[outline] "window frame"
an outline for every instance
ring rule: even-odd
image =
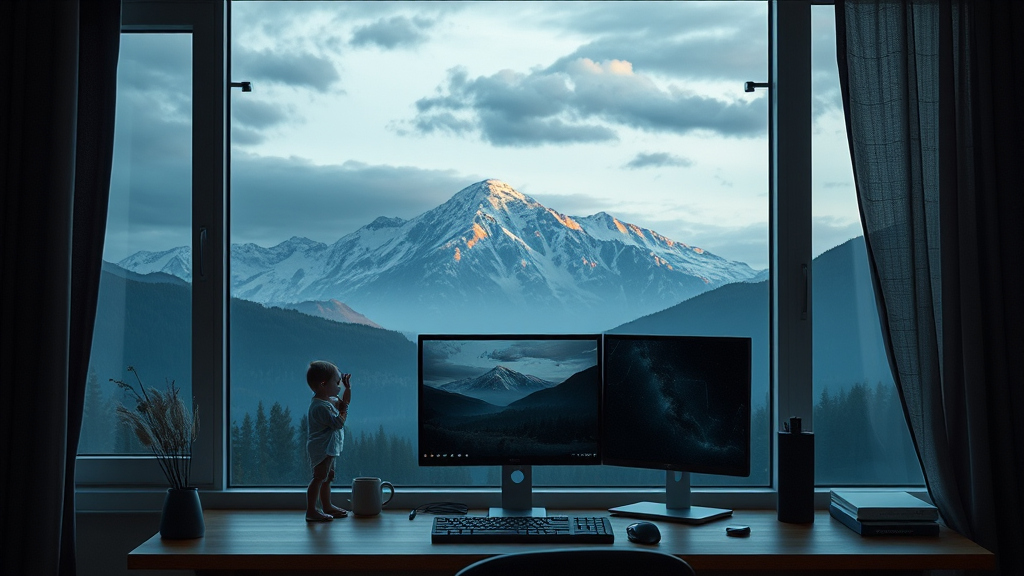
[[[223,508],[298,508],[297,494],[302,488],[228,488],[227,414],[229,263],[229,177],[230,0],[122,1],[122,32],[183,31],[193,34],[193,184],[192,240],[195,269],[206,273],[194,275],[192,301],[192,379],[196,402],[203,408],[201,433],[194,447],[193,476],[207,506]],[[762,0],[768,2],[769,184],[770,315],[771,451],[770,487],[693,488],[693,504],[737,508],[775,508],[777,477],[776,433],[785,417],[801,416],[805,429],[813,430],[811,280],[811,0]],[[158,509],[167,483],[148,456],[79,456],[78,463],[79,509],[105,510]],[[566,509],[604,507],[620,504],[623,499],[648,499],[664,488],[535,488],[535,505]],[[497,488],[399,489],[394,505],[409,506],[431,499],[458,499],[473,507],[489,507],[499,498]],[[828,490],[817,490],[815,507],[827,507]]]
[[[123,0],[121,14],[121,33],[187,33],[192,35],[192,242],[196,273],[192,285],[191,373],[194,401],[200,408],[202,426],[193,448],[192,484],[204,490],[223,488],[224,466],[217,463],[224,461],[224,404],[226,343],[219,336],[225,333],[227,292],[224,279],[228,277],[224,251],[215,248],[225,244],[227,237],[225,167],[226,163],[225,117],[226,87],[225,42],[226,5],[221,1],[204,2]],[[150,456],[142,455],[78,456],[76,468],[76,482],[79,487],[166,487],[167,481]],[[202,275],[198,264],[202,260]]]

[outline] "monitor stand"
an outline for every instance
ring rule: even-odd
[[[532,468],[527,466],[504,465],[502,469],[501,488],[501,507],[495,507],[489,508],[489,516],[510,517],[510,516],[541,517],[546,516],[546,508],[532,507]]]
[[[609,508],[609,512],[615,515],[630,516],[648,519],[665,520],[689,524],[702,524],[720,518],[731,516],[733,511],[726,509],[691,506],[690,474],[686,472],[666,471],[666,503],[646,502],[641,502],[624,506]]]

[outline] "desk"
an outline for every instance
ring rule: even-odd
[[[190,569],[201,573],[220,571],[294,571],[410,572],[453,573],[472,562],[494,555],[537,548],[544,545],[502,544],[430,544],[431,515],[421,514],[410,522],[407,511],[386,511],[377,517],[340,519],[327,523],[305,523],[302,511],[206,510],[206,537],[183,541],[163,540],[156,534],[127,555],[128,569]],[[695,526],[658,521],[663,536],[659,545],[648,547],[683,557],[700,573],[711,571],[877,570],[994,569],[995,555],[944,526],[938,537],[861,537],[820,510],[811,525],[796,525],[777,522],[775,510],[737,510],[732,518]],[[637,547],[625,537],[625,527],[636,519],[612,516],[616,548]],[[724,529],[727,524],[750,524],[752,534],[747,538],[726,537]],[[608,514],[604,511],[569,510],[551,512],[586,515]]]

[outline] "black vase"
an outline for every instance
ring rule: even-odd
[[[160,534],[163,539],[192,539],[204,537],[205,532],[205,526],[202,509],[197,488],[169,488],[166,495],[160,523]]]

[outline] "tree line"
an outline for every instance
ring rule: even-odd
[[[821,485],[878,484],[914,485],[923,483],[897,391],[892,385],[880,382],[873,386],[861,382],[836,392],[824,390],[815,404],[814,418],[816,482]],[[230,457],[231,484],[239,486],[300,486],[308,484],[310,472],[305,450],[306,415],[296,421],[288,408],[275,401],[268,411],[261,401],[253,414],[248,412],[230,423]],[[382,424],[373,430],[347,428],[344,450],[336,465],[336,485],[343,486],[356,476],[377,476],[402,485],[500,485],[498,467],[473,471],[466,467],[419,467],[413,438],[388,432]],[[115,420],[114,408],[120,398],[115,388],[106,394],[95,373],[89,374],[79,454],[148,453],[131,432]],[[534,482],[539,485],[591,486],[606,485],[657,485],[663,482],[664,472],[606,466],[542,466],[534,469]],[[751,476],[746,478],[695,475],[691,482],[697,485],[768,485],[771,430],[765,404],[752,411]]]

